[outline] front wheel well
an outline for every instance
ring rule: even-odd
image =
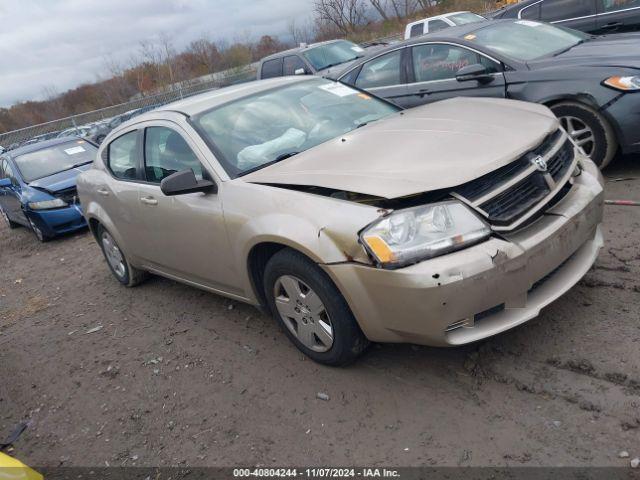
[[[89,230],[97,241],[98,241],[98,228],[100,224],[98,220],[94,218],[90,218],[88,221]]]

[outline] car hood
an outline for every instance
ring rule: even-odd
[[[391,199],[455,186],[472,180],[509,163],[540,144],[547,135],[558,128],[558,121],[545,106],[517,101],[480,98],[456,98],[404,111],[390,117],[360,128],[287,159],[242,177],[243,181],[267,184],[315,186],[376,196]]]
[[[640,56],[638,52],[640,48],[640,34],[636,33],[625,34],[607,35],[596,37],[572,48],[554,57],[537,60],[527,63],[532,68],[539,68],[556,67],[565,68],[571,65],[578,66],[623,67],[640,69]]]
[[[90,169],[93,164],[90,163],[54,174],[50,176],[39,179],[29,183],[28,186],[46,190],[53,193],[71,188],[76,186],[76,179],[79,174]]]

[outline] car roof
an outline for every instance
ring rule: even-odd
[[[324,45],[326,45],[340,41],[343,41],[343,39],[334,39],[330,40],[324,41],[309,44],[303,47],[301,46],[286,50],[275,53],[265,57],[261,59],[261,62],[286,56],[294,54],[313,48]]]
[[[135,121],[142,121],[146,119],[154,118],[158,112],[169,111],[177,112],[190,116],[226,103],[231,101],[282,86],[294,84],[307,81],[318,80],[319,77],[311,76],[289,76],[248,82],[218,89],[196,95],[164,105],[152,111],[144,113],[136,117]]]
[[[7,152],[11,157],[15,157],[20,155],[29,153],[45,149],[54,146],[61,144],[79,140],[86,141],[85,139],[79,137],[73,136],[66,136],[68,137],[56,138],[22,146]]]
[[[443,14],[427,17],[407,24],[407,27],[422,23],[436,19],[446,18],[451,16],[460,14],[465,13],[475,13],[468,10],[464,10],[462,11],[450,12]]]

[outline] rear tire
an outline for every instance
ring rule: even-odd
[[[593,108],[578,102],[562,102],[549,107],[559,119],[562,125],[600,169],[605,168],[613,159],[618,149],[618,143],[613,128],[603,116]]]
[[[318,363],[333,366],[342,366],[354,361],[366,348],[369,343],[359,327],[346,301],[326,273],[313,262],[299,252],[286,248],[276,253],[267,263],[264,275],[264,289],[268,305],[272,313],[289,338],[300,351]]]
[[[6,212],[1,208],[0,209],[0,216],[2,216],[5,222],[9,229],[15,229],[19,227],[20,225],[14,221],[10,220]]]
[[[116,279],[122,284],[128,287],[133,287],[141,283],[148,278],[148,273],[131,266],[110,232],[101,225],[99,225],[97,231],[97,238],[110,270]]]

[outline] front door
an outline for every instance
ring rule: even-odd
[[[439,43],[429,43],[411,47],[409,72],[410,78],[406,98],[403,102],[403,106],[411,107],[459,96],[486,97],[505,98],[505,81],[500,64],[474,51],[458,45]],[[461,82],[456,79],[456,74],[461,68],[476,64],[483,64],[491,74],[491,79],[485,82],[474,80]]]
[[[144,173],[146,182],[139,184],[139,215],[146,238],[148,267],[170,276],[228,293],[241,294],[230,256],[230,248],[225,227],[221,197],[216,193],[194,193],[168,197],[161,192],[160,181],[175,172],[192,169],[198,179],[214,179],[201,157],[195,153],[197,149],[183,130],[174,124],[168,122],[162,125],[147,126],[144,135]]]

